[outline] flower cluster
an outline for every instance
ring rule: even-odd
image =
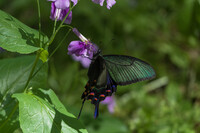
[[[73,6],[75,6],[78,2],[78,0],[49,0],[47,1],[52,1],[51,6],[51,13],[50,18],[53,20],[58,20],[62,21],[68,13],[70,9],[70,3],[73,2]],[[114,0],[106,0],[107,4],[107,8],[109,9],[117,2]],[[70,24],[72,20],[72,11],[70,11],[69,15],[67,17],[64,22],[67,24]],[[105,0],[92,0],[94,3],[99,4],[100,4],[102,7]]]
[[[106,0],[107,4],[107,8],[109,9],[117,2],[114,0]],[[94,3],[99,4],[100,4],[102,7],[105,0],[92,0]]]

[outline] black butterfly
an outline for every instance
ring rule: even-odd
[[[94,103],[95,107],[94,118],[97,118],[99,113],[98,111],[99,107],[99,103],[104,100],[107,96],[111,96],[117,89],[117,85],[126,85],[145,80],[151,79],[155,77],[156,75],[154,69],[147,63],[141,60],[134,57],[127,56],[121,55],[104,55],[102,56],[99,49],[98,52],[94,55],[88,71],[88,75],[89,79],[85,87],[85,90],[82,95],[81,99],[83,99],[82,105],[78,118],[79,119],[85,100],[90,100],[93,105]]]

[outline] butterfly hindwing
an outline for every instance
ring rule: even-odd
[[[125,85],[141,81],[154,78],[156,74],[155,73],[154,69],[147,63],[141,60],[134,57],[127,56],[121,55],[104,55],[103,58],[105,61],[106,67],[110,75],[117,85]]]

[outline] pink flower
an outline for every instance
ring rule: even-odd
[[[57,18],[57,20],[61,20],[62,21],[65,17],[69,11],[70,7],[70,1],[72,1],[74,3],[74,7],[77,3],[77,0],[48,0],[48,1],[52,1],[51,6],[51,13],[50,17],[53,21],[54,20]],[[65,23],[70,24],[72,19],[72,11],[71,11],[65,21]]]
[[[107,107],[110,113],[114,113],[114,109],[116,105],[115,101],[113,97],[114,96],[107,96],[105,100],[100,103],[103,104],[107,104]]]
[[[114,0],[106,0],[107,4],[107,8],[109,9],[117,2]],[[99,4],[100,4],[102,7],[105,0],[92,0],[94,3]]]
[[[68,54],[71,55],[72,55],[73,59],[77,61],[80,61],[83,66],[87,68],[87,66],[88,68],[91,62],[92,57],[93,59],[93,54],[97,52],[98,49],[96,45],[92,43],[88,40],[81,34],[80,34],[76,28],[74,28],[73,31],[82,41],[74,41],[70,42],[69,46],[68,47]]]

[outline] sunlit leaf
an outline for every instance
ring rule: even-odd
[[[37,133],[44,133],[42,132],[49,133],[54,132],[54,133],[58,132],[75,133],[87,133],[87,131],[81,124],[74,115],[68,112],[59,100],[55,94],[52,90],[43,90],[41,88],[37,94],[39,95],[35,95],[31,93],[26,94],[24,93],[16,94],[12,95],[19,101],[19,116],[20,126],[24,133],[30,133],[28,132]]]
[[[24,91],[24,88],[30,72],[35,58],[34,56],[22,56],[22,57],[0,60],[0,111],[0,132],[11,132],[18,127],[18,105],[16,101],[10,96],[14,93],[19,93]],[[30,82],[30,83],[28,87],[38,88],[36,87],[44,87],[46,86],[47,76],[47,65],[45,65],[35,76]],[[39,63],[36,68],[36,71],[41,65],[41,63]]]
[[[47,42],[48,38],[43,33],[41,36],[41,41],[39,44],[39,33],[38,31],[27,26],[21,22],[10,15],[0,10],[0,47],[7,50],[7,51],[16,52],[23,54],[27,54],[35,52],[35,51],[39,50],[39,47],[40,43],[44,43]]]

